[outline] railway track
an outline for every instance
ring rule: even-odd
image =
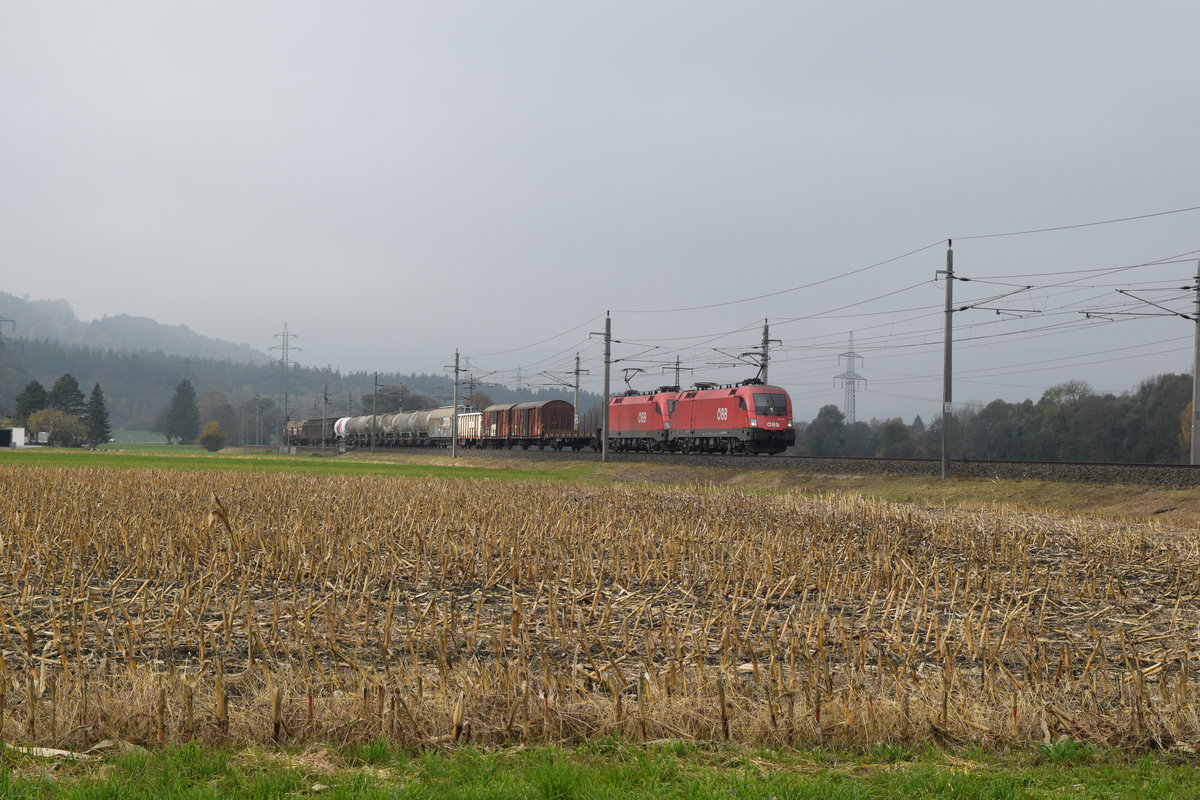
[[[1042,480],[1079,483],[1114,484],[1134,484],[1168,488],[1200,487],[1200,466],[1151,464],[1066,462],[965,461],[952,461],[952,474],[956,477]],[[643,462],[739,469],[770,469],[823,474],[892,474],[914,476],[937,476],[941,474],[940,459],[854,458],[834,457],[670,454],[658,453],[609,453],[610,462]],[[474,457],[512,458],[542,460],[599,460],[600,455],[591,451],[565,452],[530,450],[467,450],[461,452]]]

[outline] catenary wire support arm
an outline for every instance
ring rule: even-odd
[[[770,338],[768,320],[764,319],[763,331],[761,343],[758,349],[741,354],[738,358],[744,359],[751,356],[756,360],[750,363],[758,365],[757,379],[764,385],[769,383],[769,349],[771,343],[783,344],[781,340]],[[729,355],[718,350],[724,354]]]
[[[1166,315],[1180,317],[1188,320],[1195,321],[1197,317],[1179,312],[1157,303],[1138,296],[1126,290],[1117,289],[1116,291],[1121,294],[1148,305],[1161,309],[1166,312]],[[1110,312],[1114,314],[1120,312]],[[1200,281],[1200,275],[1197,280]],[[1186,287],[1190,289],[1194,287]]]
[[[1182,290],[1195,292],[1193,313],[1189,315],[1139,296],[1128,290],[1116,289],[1119,294],[1158,309],[1163,313],[1143,312],[1107,311],[1081,312],[1088,319],[1094,318],[1105,319],[1111,316],[1175,316],[1192,322],[1194,327],[1192,393],[1192,411],[1190,423],[1190,441],[1189,463],[1193,465],[1200,465],[1200,261],[1198,261],[1196,278],[1194,285],[1177,287]]]

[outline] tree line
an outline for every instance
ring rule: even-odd
[[[958,460],[1017,460],[1152,463],[1183,463],[1189,460],[1192,381],[1190,374],[1167,374],[1145,380],[1134,390],[1123,394],[1097,393],[1085,382],[1073,380],[1048,388],[1038,401],[969,403],[955,409],[950,421],[951,458]],[[918,415],[910,424],[898,418],[847,424],[843,413],[835,405],[826,405],[807,423],[799,423],[796,451],[800,455],[860,457],[940,457],[943,419],[938,415],[927,426]]]
[[[104,384],[114,429],[144,430],[162,428],[164,411],[181,377],[189,379],[195,388],[202,421],[216,419],[234,442],[243,437],[246,443],[276,443],[283,423],[282,392],[284,377],[281,365],[211,359],[189,359],[156,351],[122,351],[62,343],[41,339],[23,340],[20,348],[0,349],[0,416],[12,415],[15,397],[32,378],[48,383],[64,372]],[[451,403],[452,383],[450,376],[413,373],[379,373],[379,401],[372,403],[376,374],[367,372],[343,372],[332,367],[312,367],[293,364],[287,372],[288,416],[294,420],[320,417],[324,408],[330,417],[370,414],[374,405],[380,413],[445,406]],[[463,399],[475,390],[484,391],[498,403],[571,397],[570,389],[522,388],[468,383],[465,376],[460,388]],[[598,395],[583,392],[580,404],[599,402]]]
[[[88,445],[93,447],[111,440],[112,429],[103,391],[99,383],[95,384],[90,398],[86,402],[76,379],[69,373],[64,373],[48,392],[37,379],[29,382],[17,397],[12,421],[14,425],[27,428],[33,434],[46,433],[49,443],[64,446]],[[226,444],[226,433],[215,419],[206,420],[202,430],[200,409],[194,388],[189,380],[179,382],[170,402],[160,415],[156,431],[164,434],[169,444],[176,441],[185,444],[197,441],[213,452],[220,449]]]
[[[94,446],[110,440],[112,431],[104,393],[99,383],[94,385],[89,399],[85,400],[77,380],[69,372],[61,375],[49,391],[36,379],[29,382],[16,398],[14,420],[16,426],[25,427],[34,433],[45,432],[53,443],[68,446],[87,444]]]

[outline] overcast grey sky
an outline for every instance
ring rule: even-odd
[[[569,369],[578,350],[599,389],[603,313],[613,310],[614,354],[648,371],[633,386],[654,387],[664,361],[698,368],[684,379],[738,380],[754,370],[706,367],[757,346],[764,317],[781,343],[770,377],[792,391],[800,420],[843,398],[834,380],[851,331],[869,384],[858,395],[858,418],[937,413],[940,399],[944,240],[954,237],[957,274],[996,282],[955,283],[963,305],[1031,284],[1031,289],[956,315],[956,400],[1023,399],[1067,378],[1087,379],[1097,390],[1124,391],[1151,374],[1190,371],[1192,326],[1181,318],[1083,317],[1081,310],[1133,310],[1121,287],[1184,312],[1200,249],[1200,211],[1027,236],[963,238],[1133,216],[1200,205],[1199,5],[1194,2],[861,2],[857,3],[563,2],[0,2],[0,248],[6,292],[72,302],[83,319],[128,312],[266,349],[285,322],[299,337],[301,363],[358,370],[439,371],[457,347],[493,379],[542,383],[537,372]],[[928,250],[848,276],[838,277],[929,245]]]

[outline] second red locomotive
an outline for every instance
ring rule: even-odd
[[[719,452],[780,453],[795,443],[791,401],[785,389],[750,380],[734,386],[717,386],[713,384],[697,384],[695,388],[680,392],[677,387],[665,387],[651,394],[632,394],[611,398],[608,408],[610,446],[619,451],[660,450],[683,452]]]

